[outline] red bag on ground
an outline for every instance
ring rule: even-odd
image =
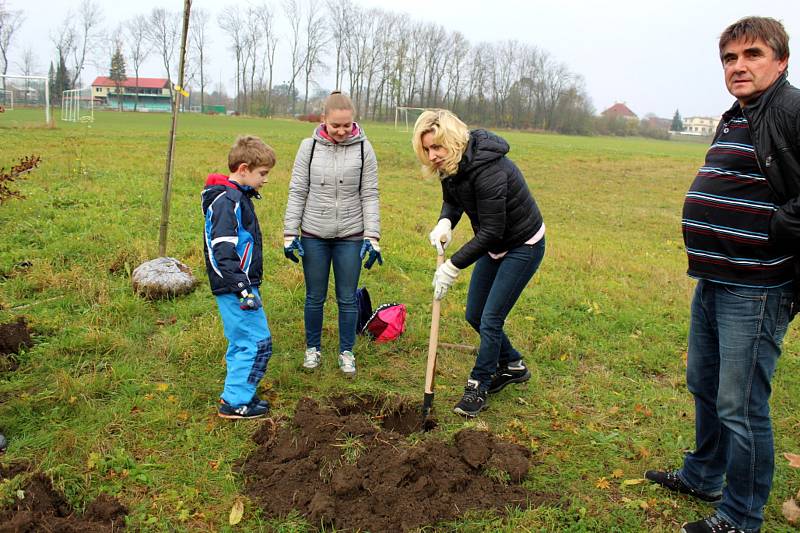
[[[386,342],[395,339],[401,335],[405,328],[405,320],[407,312],[405,304],[395,303],[387,303],[379,306],[366,323],[362,331],[372,337],[375,342]]]

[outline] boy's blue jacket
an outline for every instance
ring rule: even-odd
[[[204,251],[206,267],[209,278],[211,289],[214,294],[239,293],[243,290],[260,285],[263,271],[262,260],[262,237],[251,197],[260,198],[256,190],[230,181],[227,176],[219,174],[209,174],[202,195],[202,209],[205,217],[204,232]]]

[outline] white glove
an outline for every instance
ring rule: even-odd
[[[452,262],[448,259],[442,265],[438,267],[433,277],[434,297],[437,300],[441,300],[446,294],[448,290],[453,283],[461,270],[454,266]]]
[[[372,248],[376,252],[381,252],[381,248],[380,248],[378,240],[370,237],[365,238],[369,241]]]
[[[445,250],[452,240],[452,224],[450,220],[446,218],[442,218],[438,222],[429,235],[429,239],[432,246],[436,247],[438,254],[443,255]]]
[[[284,248],[288,248],[293,242],[297,237],[295,236],[284,236]]]

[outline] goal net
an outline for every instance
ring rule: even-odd
[[[0,126],[43,125],[50,125],[50,101],[48,78],[39,76],[5,75],[0,75]]]
[[[82,89],[74,89],[62,91],[62,101],[61,120],[69,122],[92,122],[94,119],[94,101],[90,87]]]
[[[396,107],[394,129],[406,132],[410,131],[420,114],[425,111],[431,108],[407,107],[400,106]]]

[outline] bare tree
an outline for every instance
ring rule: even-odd
[[[460,100],[463,81],[465,64],[470,50],[470,44],[461,32],[454,32],[450,37],[450,41],[447,48],[451,50],[451,58],[447,66],[447,87],[443,99],[443,105],[457,114]]]
[[[75,87],[81,75],[88,53],[95,48],[99,41],[100,34],[99,27],[102,22],[102,12],[100,6],[91,0],[83,0],[78,10],[78,27],[75,31],[75,38],[74,45],[72,49],[72,60],[73,70],[72,74],[71,85]]]
[[[328,28],[332,35],[335,52],[335,88],[340,90],[343,79],[344,68],[343,49],[346,47],[350,22],[354,9],[353,5],[351,0],[327,0],[328,17],[326,17],[328,24]]]
[[[22,24],[25,19],[21,10],[12,10],[8,8],[4,0],[0,0],[0,57],[2,60],[2,74],[6,76],[8,69],[8,53],[12,43],[15,34]]]
[[[236,62],[235,92],[236,110],[239,112],[243,111],[240,95],[240,81],[243,71],[242,64],[245,45],[244,36],[240,33],[240,28],[244,27],[246,23],[238,5],[228,5],[220,14],[218,18],[218,25],[226,33],[230,40],[230,47],[234,54]]]
[[[260,30],[264,38],[265,45],[264,58],[268,66],[268,83],[266,91],[266,113],[272,115],[272,97],[273,77],[275,62],[275,54],[278,40],[277,35],[274,29],[274,13],[267,3],[263,3],[255,9],[256,19],[260,26]]]
[[[291,53],[291,71],[289,87],[289,94],[291,109],[291,113],[295,114],[296,96],[296,81],[297,77],[303,68],[305,62],[305,58],[301,49],[301,30],[302,12],[296,0],[284,0],[283,7],[291,29],[290,43]]]
[[[169,84],[170,95],[172,95],[173,88],[171,71],[176,47],[180,38],[181,26],[181,14],[168,11],[163,8],[154,8],[150,14],[147,26],[148,39],[155,51],[160,54],[161,58]]]
[[[124,24],[124,37],[127,41],[127,47],[128,53],[134,73],[135,78],[134,99],[134,111],[138,111],[139,91],[139,71],[141,66],[152,51],[152,43],[149,38],[148,27],[148,19],[143,15],[138,15]]]
[[[208,24],[210,17],[208,12],[200,8],[196,8],[191,12],[190,35],[191,45],[197,58],[197,65],[199,73],[200,93],[200,99],[201,113],[204,107],[205,85],[205,52],[206,48],[209,43],[208,30]]]
[[[312,75],[314,71],[324,66],[322,59],[322,51],[329,41],[325,31],[325,13],[318,6],[317,0],[308,0],[307,9],[305,20],[305,43],[304,64],[303,69],[305,76],[305,93],[303,107],[303,114],[307,113],[308,102],[309,98],[309,86]]]
[[[36,56],[32,48],[28,47],[22,53],[21,60],[16,64],[23,76],[34,76],[38,70],[38,66]]]
[[[244,34],[244,47],[242,77],[242,85],[245,89],[245,108],[248,113],[253,113],[252,102],[255,91],[255,76],[257,67],[259,63],[259,57],[263,35],[257,24],[248,23],[245,28],[241,30]],[[257,20],[256,12],[256,8],[251,7],[247,9],[246,19],[249,21]]]

